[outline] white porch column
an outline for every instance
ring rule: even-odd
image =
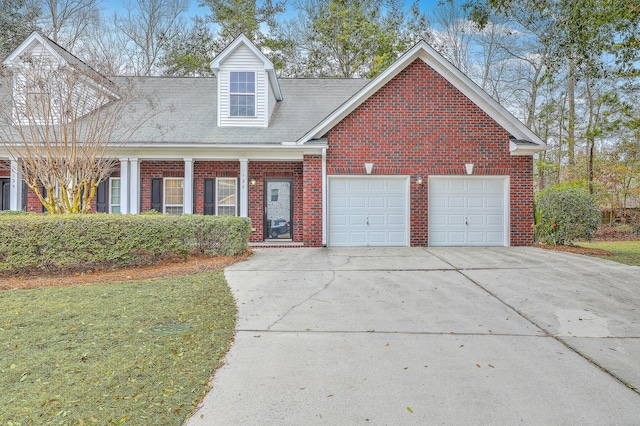
[[[15,160],[11,160],[10,167],[10,210],[17,211],[21,210],[22,206],[22,174],[17,162]]]
[[[139,162],[139,158],[133,158],[129,160],[130,167],[129,168],[129,183],[130,181],[129,190],[129,213],[134,214],[140,214],[140,181]]]
[[[248,159],[240,159],[240,209],[239,215],[242,217],[248,217],[248,205],[249,201],[248,190]]]
[[[120,158],[120,175],[121,183],[120,204],[120,208],[121,214],[129,214],[130,212],[129,206],[130,192],[129,166],[129,162],[128,158]]]
[[[185,158],[184,160],[185,166],[184,170],[183,203],[183,214],[193,214],[193,181],[194,173],[193,158]]]

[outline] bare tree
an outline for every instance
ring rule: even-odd
[[[40,0],[42,5],[41,7],[42,13],[41,26],[44,32],[48,33],[49,38],[63,47],[67,49],[73,48],[78,42],[82,38],[88,34],[88,30],[99,18],[99,10],[97,4],[97,0]]]
[[[115,15],[115,26],[126,36],[128,44],[124,50],[124,54],[133,68],[130,73],[136,75],[149,75],[158,73],[158,65],[165,42],[177,34],[179,27],[187,25],[180,17],[188,8],[188,0],[136,0],[125,4],[126,12],[122,15]]]
[[[6,77],[2,79],[0,111],[0,142],[20,167],[24,180],[50,213],[89,212],[98,184],[109,176],[115,165],[118,145],[112,142],[121,120],[127,109],[131,88],[117,88],[112,82],[89,69],[83,67],[81,62],[74,64],[62,63],[58,58],[42,55],[25,55],[12,70],[13,78]],[[117,140],[123,140],[120,134]]]

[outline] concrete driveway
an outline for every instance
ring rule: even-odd
[[[568,424],[585,425],[640,424],[640,288],[640,269],[587,257],[532,248],[309,248],[256,250],[250,259],[228,268],[225,275],[236,296],[239,309],[238,331],[224,365],[216,374],[213,387],[188,425],[250,425],[367,424],[390,425],[439,424]]]

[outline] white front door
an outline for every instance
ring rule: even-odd
[[[429,176],[429,205],[428,210],[429,234],[429,246],[509,246],[508,212],[509,198],[509,184],[508,177],[502,176],[491,177],[485,176]]]
[[[328,245],[333,246],[409,246],[409,178],[404,176],[399,177],[379,176],[330,176],[328,180]]]

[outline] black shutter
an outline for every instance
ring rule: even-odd
[[[27,185],[25,181],[22,181],[22,201],[21,199],[22,205],[22,210],[27,210],[28,196],[29,187]]]
[[[193,181],[192,192],[192,214],[196,214],[196,190],[196,180],[194,177]]]
[[[103,180],[98,186],[96,192],[96,211],[99,213],[108,213],[108,180]]]
[[[43,185],[41,193],[42,197],[42,198],[46,200],[47,196],[47,190]],[[46,206],[42,205],[42,211],[43,213],[47,212]]]
[[[152,182],[151,189],[151,208],[161,213],[163,212],[162,195],[163,178],[153,178],[151,184]]]
[[[215,215],[215,179],[204,179],[204,215]]]

